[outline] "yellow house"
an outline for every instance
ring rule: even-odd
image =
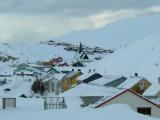
[[[62,92],[63,92],[71,88],[76,85],[77,85],[77,79],[82,73],[79,71],[73,71],[69,73],[62,78],[61,83],[61,88]]]
[[[118,86],[118,88],[123,89],[130,89],[135,92],[142,95],[147,88],[149,88],[150,85],[151,87],[151,83],[146,79],[142,77],[138,77],[134,76],[128,79],[124,82]]]

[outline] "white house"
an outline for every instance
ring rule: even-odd
[[[113,104],[126,104],[128,105],[135,111],[142,114],[160,118],[160,106],[145,98],[129,89],[126,90],[120,93],[115,96],[108,99],[109,98],[104,98],[95,103],[93,107],[96,108],[107,106]]]
[[[53,92],[53,90],[56,95],[60,93],[61,91],[60,81],[61,81],[65,74],[54,74],[52,75],[51,75],[47,78],[43,79],[42,82],[44,83],[45,87],[48,92]]]

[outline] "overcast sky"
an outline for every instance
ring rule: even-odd
[[[0,0],[0,41],[15,41],[13,40],[22,41],[45,40],[50,39],[56,36],[62,35],[71,32],[86,29],[98,28],[102,27],[108,23],[121,19],[126,18],[133,17],[139,15],[155,13],[160,13],[160,0]]]

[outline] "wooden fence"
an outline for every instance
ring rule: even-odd
[[[66,109],[67,107],[64,97],[45,97],[44,102],[44,107],[45,111],[47,109]]]

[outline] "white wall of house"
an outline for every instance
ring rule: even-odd
[[[102,105],[104,106],[114,104],[119,104],[123,103],[124,104],[128,104],[133,110],[137,112],[137,108],[140,107],[150,107],[151,109],[151,115],[152,117],[156,117],[160,118],[160,108],[159,108],[147,101],[141,98],[140,98],[132,93],[128,91],[126,92],[123,94],[122,94],[114,99],[113,99],[109,101],[105,104]]]
[[[48,90],[49,92],[53,92],[53,80],[51,79],[49,80],[48,81]]]

